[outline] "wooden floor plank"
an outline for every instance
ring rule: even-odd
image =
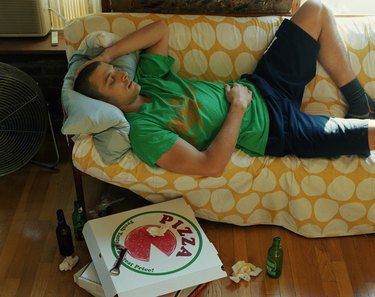
[[[347,270],[346,263],[342,261],[336,261],[332,263],[336,277],[337,283],[337,287],[339,292],[339,296],[342,297],[351,297],[355,296],[354,293],[350,278]]]
[[[1,287],[0,296],[3,297],[8,297],[15,296],[20,284],[20,279],[8,278],[6,280]]]
[[[375,297],[375,282],[370,282],[365,284],[369,297]]]
[[[292,269],[291,265],[292,261],[289,259],[293,259],[294,255],[293,254],[290,250],[287,243],[291,240],[290,237],[290,232],[279,228],[284,231],[278,235],[280,235],[282,239],[282,243],[281,243],[283,250],[284,254],[283,267],[282,274],[279,280],[280,292],[280,296],[288,296],[292,297],[296,296],[296,294],[294,286],[294,281]]]

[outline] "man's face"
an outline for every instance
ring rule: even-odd
[[[123,108],[130,105],[135,102],[138,97],[141,87],[130,79],[127,72],[115,69],[112,65],[104,63],[100,63],[100,64],[93,73],[90,78],[89,81],[97,87],[97,91],[105,97],[105,101],[114,105],[123,110]]]

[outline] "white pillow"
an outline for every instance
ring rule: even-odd
[[[88,134],[94,134],[96,148],[102,158],[104,163],[109,164],[123,156],[130,147],[128,135],[129,134],[130,126],[121,110],[111,104],[85,96],[73,90],[76,72],[80,65],[85,62],[101,53],[105,47],[110,46],[121,38],[113,33],[98,31],[89,34],[81,43],[78,50],[73,54],[69,62],[69,67],[68,72],[64,79],[64,83],[62,89],[62,104],[66,116],[61,130],[63,134],[69,135]],[[130,78],[134,78],[139,56],[138,51],[118,58],[112,62],[113,65],[128,72]]]

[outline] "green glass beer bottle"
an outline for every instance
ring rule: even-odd
[[[275,237],[273,240],[272,246],[269,248],[267,256],[267,263],[266,267],[267,275],[271,277],[272,278],[276,278],[280,277],[282,271],[283,259],[283,251],[280,244],[280,237]]]
[[[87,221],[84,210],[83,209],[79,202],[80,201],[75,200],[74,203],[74,209],[72,214],[72,218],[74,230],[75,238],[78,240],[83,240],[84,238],[83,233],[82,233],[84,225],[86,222]]]

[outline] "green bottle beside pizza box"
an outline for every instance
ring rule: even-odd
[[[88,221],[85,225],[83,232],[89,251],[106,297],[112,297],[116,295],[130,297],[135,296],[152,297],[176,291],[227,276],[226,272],[222,270],[222,263],[213,244],[210,242],[197,221],[191,208],[182,198],[151,205],[105,217]]]

